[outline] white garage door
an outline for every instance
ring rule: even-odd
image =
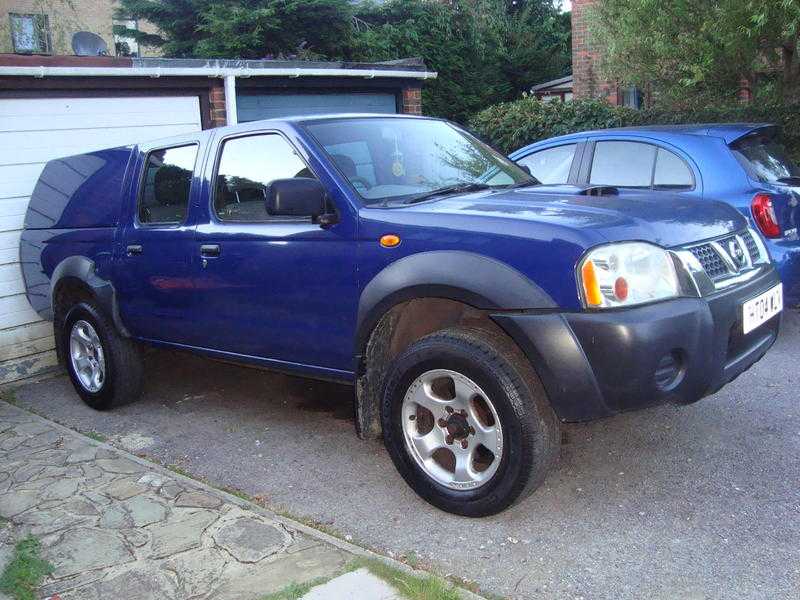
[[[19,262],[18,244],[25,214],[31,193],[44,164],[50,159],[111,147],[145,141],[201,129],[199,100],[196,96],[175,97],[67,98],[0,99],[0,382],[14,381],[55,363],[51,323],[42,322],[26,301]]]

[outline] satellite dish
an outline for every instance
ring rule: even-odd
[[[105,41],[98,35],[91,32],[82,31],[75,33],[72,37],[72,48],[76,56],[104,56],[108,55],[108,47]]]

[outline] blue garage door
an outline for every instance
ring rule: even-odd
[[[271,94],[251,95],[247,94],[237,95],[237,111],[239,122],[289,116],[338,113],[397,113],[395,94],[385,93],[308,93],[306,94]]]

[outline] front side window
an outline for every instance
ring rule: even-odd
[[[774,182],[782,180],[792,183],[792,179],[800,178],[800,169],[790,157],[784,146],[777,141],[772,135],[751,135],[735,143],[732,147],[735,156],[756,179],[763,182]]]
[[[148,155],[143,176],[138,212],[138,221],[143,224],[178,224],[184,221],[188,211],[191,183],[198,148],[196,144],[151,151]]]
[[[358,193],[365,204],[384,204],[391,201],[409,201],[457,187],[505,187],[513,184],[533,181],[525,171],[485,144],[443,121],[423,119],[368,117],[363,118],[323,120],[309,123],[306,128],[326,152],[331,160]]]
[[[637,187],[650,188],[656,152],[656,147],[649,144],[621,141],[600,141],[595,145],[590,178],[590,184],[623,187]]]
[[[14,52],[21,54],[49,54],[51,49],[49,23],[48,16],[44,14],[10,14],[11,33]]]
[[[528,167],[532,175],[544,184],[567,184],[577,145],[573,143],[539,151],[518,160],[518,164]]]
[[[223,144],[215,178],[214,207],[216,214],[221,221],[260,222],[275,220],[296,220],[295,217],[272,216],[267,213],[266,207],[267,189],[271,182],[278,179],[301,178],[315,178],[303,160],[280,134],[260,134],[228,139]]]

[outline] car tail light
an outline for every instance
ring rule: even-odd
[[[751,205],[752,215],[758,227],[764,236],[768,238],[776,238],[781,237],[781,232],[771,198],[769,194],[761,193],[757,193],[753,198]]]

